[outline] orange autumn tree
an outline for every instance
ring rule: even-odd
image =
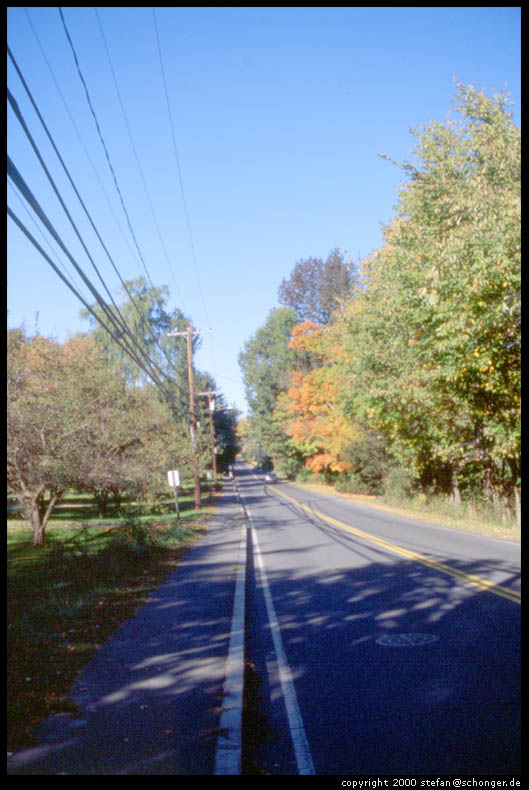
[[[283,417],[285,433],[289,436],[289,443],[306,458],[305,464],[314,473],[325,472],[341,473],[352,469],[346,458],[348,445],[357,437],[355,427],[342,414],[338,406],[338,401],[343,384],[339,370],[338,363],[344,353],[337,336],[337,327],[333,323],[321,326],[311,321],[304,321],[293,327],[289,347],[297,351],[297,368],[292,372],[290,388],[280,399],[278,408]]]

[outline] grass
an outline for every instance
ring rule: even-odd
[[[37,724],[50,714],[75,711],[75,706],[68,696],[68,691],[80,670],[125,619],[131,617],[154,589],[170,575],[183,555],[205,532],[214,506],[214,498],[204,498],[205,507],[198,513],[190,507],[181,513],[181,523],[176,522],[176,514],[146,516],[122,522],[120,528],[93,525],[82,511],[71,527],[50,529],[43,547],[33,547],[31,530],[19,523],[7,529],[7,565],[8,597],[7,606],[8,688],[8,752],[35,745]]]
[[[139,516],[143,505],[131,500],[124,500],[120,511],[118,513],[112,503],[108,503],[107,514],[103,517],[99,516],[96,500],[92,495],[73,492],[68,492],[55,507],[47,527],[62,526],[73,526],[121,523],[127,516],[132,514],[146,521],[154,519],[161,516],[176,517],[174,497],[172,496],[162,499],[158,499],[155,506],[150,513]],[[8,494],[7,508],[8,526],[30,526],[29,522],[22,517],[19,507],[12,496]],[[182,519],[188,517],[189,513],[194,510],[194,496],[191,490],[183,490],[179,493],[178,500],[179,509]],[[209,493],[203,492],[203,499],[207,500]]]
[[[521,529],[513,517],[509,517],[491,507],[487,508],[473,503],[464,503],[458,506],[449,498],[438,497],[430,499],[420,495],[413,499],[408,499],[386,496],[380,498],[375,495],[345,494],[335,491],[334,487],[323,483],[306,483],[296,482],[295,485],[322,493],[331,494],[349,499],[363,505],[409,518],[429,522],[486,536],[515,541],[521,541]]]

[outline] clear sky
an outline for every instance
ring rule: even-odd
[[[169,308],[180,307],[200,330],[210,329],[196,358],[197,367],[212,374],[231,405],[247,408],[237,358],[242,347],[277,305],[277,289],[300,259],[325,256],[337,246],[356,261],[381,246],[381,226],[391,219],[402,172],[377,154],[402,162],[410,156],[410,129],[445,117],[451,106],[455,78],[495,92],[506,88],[513,96],[516,123],[520,123],[520,7],[157,7],[64,7],[63,12],[139,249],[153,284],[170,287]],[[57,7],[8,7],[8,44],[123,280],[146,274],[116,190]],[[89,326],[79,318],[81,304],[9,219],[7,284],[8,326],[35,329],[61,340]],[[87,275],[101,289],[97,275],[74,235],[11,108],[8,112],[8,153]],[[111,293],[118,294],[119,279],[89,226],[10,61],[7,82]],[[14,188],[8,187],[8,204],[49,252]],[[53,256],[71,273],[72,267],[52,241]]]

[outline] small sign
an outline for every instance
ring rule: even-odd
[[[167,472],[168,483],[170,487],[175,488],[180,487],[180,478],[178,470],[173,470]]]

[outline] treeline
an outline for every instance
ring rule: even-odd
[[[91,320],[92,329],[61,343],[37,333],[29,335],[23,327],[8,330],[7,367],[8,414],[7,427],[7,462],[8,492],[16,499],[24,517],[32,523],[34,543],[41,544],[52,511],[70,489],[92,493],[102,517],[110,504],[118,512],[124,496],[130,496],[148,510],[169,494],[166,472],[178,468],[182,479],[192,479],[196,465],[204,476],[213,466],[208,405],[206,398],[197,398],[199,428],[192,443],[188,419],[186,338],[166,336],[170,330],[185,330],[190,321],[178,310],[167,312],[168,289],[148,286],[143,278],[124,283],[125,299],[118,309],[142,353],[137,359],[149,359],[163,388],[154,385],[146,374],[147,370],[125,354],[121,339],[102,328],[88,311],[82,316]],[[236,452],[236,413],[223,407],[213,412],[218,472],[234,460]],[[197,392],[219,391],[211,375],[196,371],[195,384]],[[218,407],[227,406],[221,393],[214,396]],[[91,307],[96,314],[102,308]]]
[[[246,344],[240,355],[250,414],[239,427],[246,450],[260,463],[269,461],[291,478],[304,469],[323,474],[345,492],[380,493],[393,489],[403,494],[451,495],[456,503],[463,499],[499,503],[519,515],[520,467],[520,131],[513,123],[507,99],[502,93],[489,98],[473,87],[457,85],[454,116],[415,131],[414,161],[400,165],[404,175],[392,221],[384,228],[383,247],[356,266],[335,249],[325,262],[314,258],[299,262],[278,290],[280,307],[271,311],[266,322]]]

